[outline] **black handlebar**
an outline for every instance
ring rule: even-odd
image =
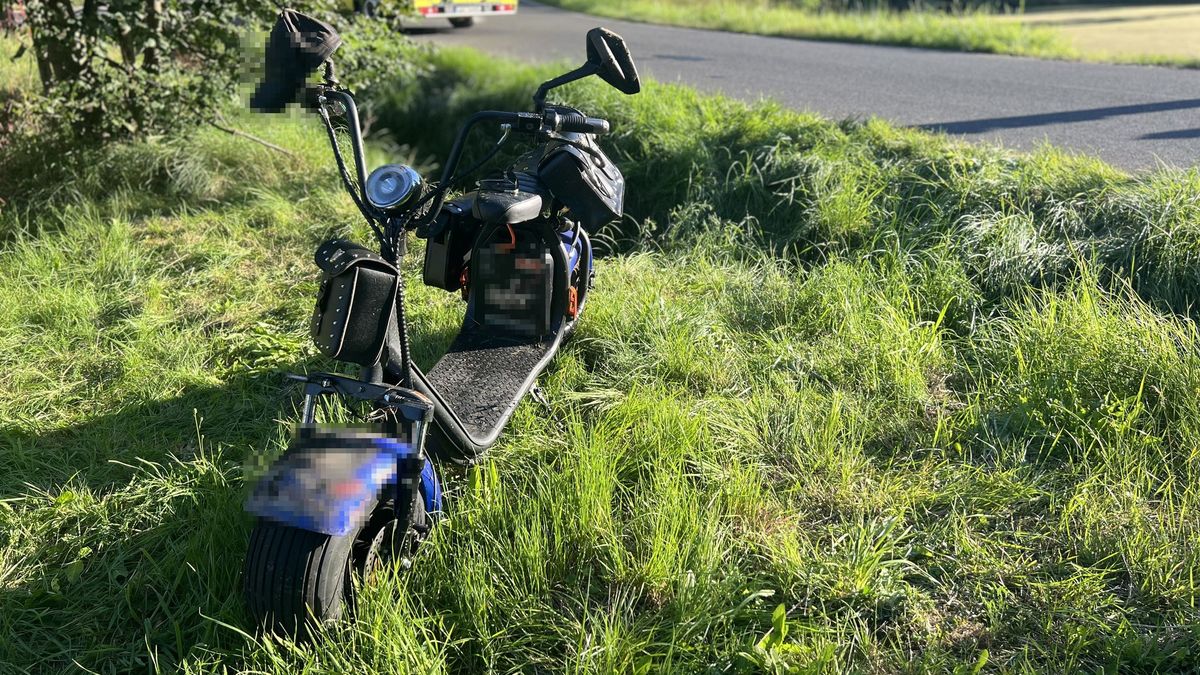
[[[474,116],[464,128],[464,130],[476,122],[487,120],[509,125],[516,132],[530,134],[542,134],[564,132],[584,133],[602,135],[610,132],[610,125],[607,120],[586,116],[574,110],[558,108],[548,110],[541,114],[531,113],[518,113],[494,111],[485,111]]]
[[[335,89],[326,89],[320,93],[327,97],[336,98],[344,106],[348,129],[352,146],[352,152],[355,163],[356,172],[360,190],[365,188],[367,174],[365,164],[365,153],[358,111],[355,100],[349,92]],[[311,94],[305,93],[305,99],[310,98]],[[365,193],[359,196],[365,200]]]
[[[448,191],[456,177],[455,173],[464,148],[464,142],[471,128],[480,122],[489,121],[508,126],[511,130],[519,133],[549,137],[560,132],[602,135],[611,131],[608,120],[590,117],[572,109],[552,108],[541,113],[525,113],[494,111],[481,111],[468,118],[459,131],[444,167],[439,187],[430,197],[434,202],[422,221],[432,221],[440,211]],[[364,192],[367,178],[362,138],[355,101],[349,92],[331,87],[312,87],[305,92],[304,103],[319,111],[326,123],[345,186],[364,215],[372,223],[377,214],[371,212]],[[323,100],[336,99],[343,105],[350,137],[357,185],[352,182],[337,148],[336,136]]]
[[[466,120],[456,137],[445,165],[436,198],[424,219],[431,222],[440,211],[452,182],[463,150],[464,142],[472,127],[480,122],[489,121],[507,125],[515,132],[531,134],[542,134],[560,132],[570,132],[600,134],[607,133],[610,129],[609,121],[598,118],[587,117],[575,111],[561,111],[552,109],[541,114],[494,111],[482,111],[476,113]]]
[[[491,121],[509,125],[516,131],[530,133],[537,132],[541,127],[541,116],[529,113],[518,113],[495,111],[480,111],[468,118],[458,132],[446,162],[433,204],[422,221],[418,221],[415,225],[420,226],[432,222],[440,211],[443,205],[462,154],[464,142],[473,126],[482,121]]]

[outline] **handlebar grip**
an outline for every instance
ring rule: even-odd
[[[307,110],[316,111],[319,107],[319,98],[322,94],[321,88],[314,86],[307,86],[301,91],[300,102],[302,107]]]
[[[586,133],[601,135],[609,132],[610,126],[608,121],[600,118],[587,117],[579,113],[567,113],[558,115],[554,127],[555,131]]]

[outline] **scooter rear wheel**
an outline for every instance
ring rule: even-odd
[[[366,524],[355,533],[338,536],[312,532],[260,518],[252,532],[243,574],[243,589],[249,611],[258,622],[273,633],[305,639],[314,625],[334,622],[353,610],[355,599],[355,579],[368,579],[385,564],[396,563],[406,564],[427,527],[424,504],[418,493],[408,522],[401,527],[390,501],[377,506]],[[397,540],[396,531],[405,532]]]

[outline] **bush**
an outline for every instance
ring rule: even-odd
[[[29,113],[36,113],[53,131],[67,134],[75,144],[101,144],[112,140],[174,131],[191,126],[208,116],[237,79],[241,26],[263,22],[270,16],[270,5],[256,0],[221,2],[214,0],[119,0],[107,4],[86,0],[79,9],[70,0],[30,0],[27,9],[32,51],[43,87],[42,95],[29,100]]]
[[[243,39],[249,30],[268,28],[275,14],[275,3],[259,0],[116,0],[106,3],[88,0],[79,9],[69,0],[31,0],[27,6],[31,56],[36,60],[43,91],[37,96],[27,97],[22,116],[27,123],[37,119],[42,131],[70,140],[70,147],[101,145],[112,141],[174,133],[211,120],[237,86],[244,54]],[[370,84],[368,79],[403,66],[394,62],[407,41],[393,33],[388,22],[356,21],[352,30],[343,31],[351,37],[347,60],[352,61],[353,84]],[[312,0],[294,5],[340,27],[355,19],[343,16],[335,0]],[[370,50],[354,50],[353,45],[373,44]]]
[[[0,185],[0,207],[23,212],[47,201],[61,202],[60,178],[74,176],[72,166],[112,164],[112,154],[101,151],[102,146],[182,135],[216,119],[223,110],[229,110],[245,74],[244,59],[261,60],[261,49],[247,49],[247,34],[263,35],[275,17],[274,5],[263,0],[134,2],[113,2],[102,9],[89,1],[77,13],[61,0],[40,0],[28,3],[31,44],[22,52],[37,62],[41,89],[26,81],[0,94]],[[341,14],[334,0],[312,0],[291,4],[334,24],[346,42],[335,56],[341,80],[369,100],[378,85],[413,67],[414,43],[395,32],[392,22]],[[370,105],[364,105],[364,119],[370,121]]]

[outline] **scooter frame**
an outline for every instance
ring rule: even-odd
[[[471,433],[429,377],[412,361],[408,343],[403,276],[393,309],[393,316],[379,363],[361,367],[358,378],[329,373],[288,376],[305,384],[301,429],[315,425],[315,402],[322,397],[336,397],[349,401],[365,401],[380,409],[395,409],[412,428],[403,434],[412,438],[409,451],[416,462],[399,462],[421,475],[395,475],[374,487],[383,494],[401,484],[419,484],[426,511],[433,514],[442,510],[441,486],[429,455],[441,460],[465,465],[479,460],[497,441],[517,405],[535,385],[537,379],[556,355],[564,339],[572,332],[585,306],[593,274],[593,253],[590,239],[582,227],[559,233],[546,218],[528,222],[548,247],[555,264],[551,300],[551,345],[528,372],[512,400],[496,402],[506,407],[490,433],[481,436]],[[358,110],[352,94],[334,86],[325,86],[309,95],[326,125],[345,188],[360,207],[365,203],[366,167]],[[280,483],[280,473],[298,470],[283,463],[262,480],[246,506],[250,512],[285,524],[327,534],[341,534],[341,528],[321,524],[346,522],[358,507],[357,503],[309,500],[313,509],[334,510],[319,514],[303,508],[286,511],[271,506],[280,499],[262,494],[267,486]],[[535,115],[484,110],[470,117],[460,130],[442,174],[441,186],[449,187],[464,149],[464,141],[474,126],[485,121],[532,126]],[[358,184],[351,180],[341,153],[328,109],[330,101],[340,103],[344,112]],[[381,237],[381,255],[398,266],[406,248],[407,229],[392,247]],[[577,300],[574,315],[568,316],[569,296],[573,277]],[[429,212],[434,215],[442,207],[446,191],[441,189]],[[427,406],[419,420],[411,409],[414,401],[423,401]],[[462,331],[473,321],[474,305],[468,302]],[[479,238],[489,237],[500,225],[482,228]],[[330,67],[326,79],[332,79]]]

